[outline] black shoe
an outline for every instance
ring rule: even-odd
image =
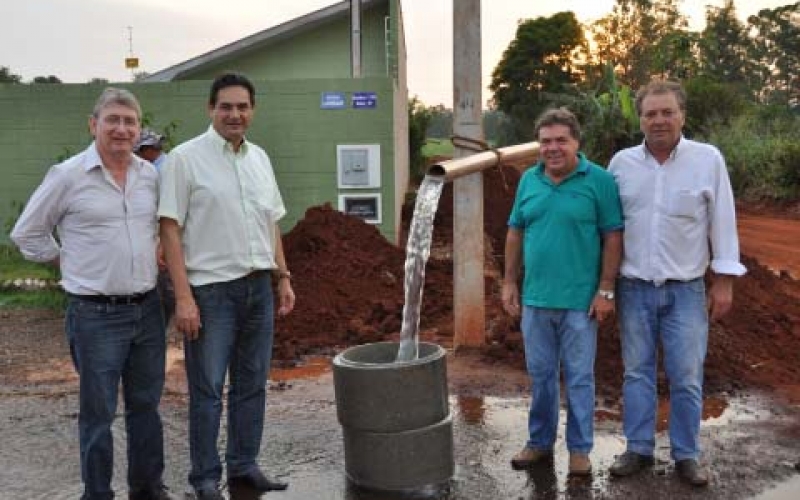
[[[620,477],[629,476],[654,465],[654,460],[653,456],[643,455],[630,451],[626,451],[622,455],[618,456],[610,468],[610,473],[614,476]]]
[[[205,489],[197,490],[195,496],[197,500],[224,500],[224,496],[221,493],[216,487],[212,489]]]
[[[171,493],[167,487],[162,484],[156,487],[129,493],[129,500],[179,500],[180,497]]]
[[[262,492],[287,490],[288,486],[288,483],[279,481],[268,477],[259,470],[256,470],[248,474],[241,476],[228,477],[228,485],[232,488],[244,486]]]
[[[685,460],[676,461],[675,468],[680,478],[692,486],[701,487],[707,486],[709,482],[708,473],[693,459],[685,459]]]

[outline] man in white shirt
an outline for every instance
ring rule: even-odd
[[[740,262],[733,195],[724,159],[714,146],[686,139],[681,135],[685,119],[686,93],[677,82],[653,81],[637,93],[636,105],[645,139],[643,144],[620,151],[612,158],[609,167],[619,186],[625,224],[623,257],[618,284],[618,309],[625,374],[623,390],[624,406],[623,426],[628,448],[609,469],[613,476],[628,476],[652,465],[655,442],[657,352],[660,341],[670,389],[669,432],[672,456],[678,476],[693,486],[707,486],[708,474],[699,464],[699,431],[702,412],[703,367],[707,348],[709,311],[712,320],[722,318],[732,307],[734,277],[744,274],[745,269]],[[706,297],[704,277],[709,264],[714,276]]]
[[[191,468],[189,480],[199,500],[218,500],[224,498],[219,490],[222,468],[217,449],[225,375],[229,371],[227,448],[226,457],[228,483],[232,487],[244,486],[261,492],[286,489],[287,484],[265,476],[260,470],[256,461],[262,438],[266,400],[266,386],[272,349],[274,321],[272,275],[277,280],[278,315],[288,314],[294,306],[294,297],[277,222],[286,212],[269,158],[261,148],[245,139],[245,135],[254,114],[255,90],[248,78],[238,74],[223,74],[212,83],[208,108],[212,123],[205,133],[171,150],[163,169],[159,212],[162,241],[176,296],[175,327],[185,335],[185,356],[190,399],[189,420]]]
[[[131,151],[140,133],[141,108],[134,95],[124,89],[108,88],[100,96],[89,119],[89,125],[94,141],[86,150],[51,168],[42,183],[33,194],[11,233],[12,239],[27,259],[60,265],[63,287],[67,293],[66,331],[73,360],[80,377],[79,418],[81,474],[84,485],[83,500],[111,499],[115,496],[111,486],[114,453],[111,426],[116,415],[118,384],[122,381],[128,449],[128,483],[132,500],[175,499],[161,483],[164,467],[162,426],[158,410],[164,379],[166,343],[163,318],[158,295],[155,291],[156,270],[158,175],[151,164],[136,157]],[[53,237],[54,227],[58,233],[60,244]]]

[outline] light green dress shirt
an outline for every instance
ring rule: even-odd
[[[276,223],[286,212],[268,156],[261,148],[245,140],[237,153],[233,151],[231,145],[210,126],[207,132],[184,143],[171,151],[161,171],[161,186],[158,216],[174,219],[183,230],[182,241],[185,261],[189,282],[194,286],[237,279],[255,270],[276,268],[275,253]]]

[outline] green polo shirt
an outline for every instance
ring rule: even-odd
[[[604,233],[623,229],[623,223],[617,186],[612,175],[579,153],[579,163],[575,171],[557,186],[544,174],[544,165],[540,163],[529,169],[521,178],[508,224],[512,228],[522,231],[524,235],[522,245],[524,272],[521,301],[524,305],[545,308],[588,310],[597,289],[601,269],[602,239]]]

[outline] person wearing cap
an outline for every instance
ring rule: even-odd
[[[153,164],[156,170],[160,172],[162,164],[168,156],[163,151],[163,145],[164,137],[151,129],[147,128],[143,128],[139,139],[134,146],[134,153],[141,158],[146,160]],[[158,290],[162,303],[163,313],[165,324],[169,325],[175,310],[175,300],[174,289],[168,272],[164,266],[160,261],[160,268],[157,283]]]
[[[118,385],[122,382],[127,443],[129,498],[133,500],[177,500],[162,483],[164,467],[163,430],[158,408],[164,383],[166,341],[162,311],[156,291],[156,248],[158,240],[156,213],[158,201],[158,174],[151,164],[135,156],[132,151],[140,133],[141,108],[135,96],[125,89],[108,88],[99,96],[88,124],[95,141],[84,151],[51,168],[28,202],[11,233],[10,237],[27,259],[39,262],[50,262],[61,267],[61,285],[67,293],[66,333],[72,358],[79,376],[79,431],[81,474],[84,489],[81,500],[106,500],[115,497],[111,487],[114,462],[112,427],[117,411]],[[52,237],[54,228],[58,231],[59,242]]]
[[[163,136],[148,128],[144,128],[137,142],[134,147],[134,153],[140,157],[152,163],[159,172],[167,156],[163,151]]]
[[[293,309],[295,299],[277,222],[286,212],[269,158],[264,150],[244,137],[254,115],[255,88],[243,74],[227,73],[212,82],[208,105],[211,124],[206,132],[172,149],[163,169],[159,210],[162,243],[176,295],[175,325],[185,336],[185,364],[189,389],[190,482],[199,500],[218,500],[223,498],[219,488],[223,470],[217,447],[222,411],[227,406],[227,446],[225,457],[229,487],[263,491],[287,489],[287,483],[267,477],[260,469],[257,459],[261,447],[266,405],[266,384],[270,366],[275,313],[285,315]],[[229,376],[228,404],[223,406],[226,372]],[[279,305],[275,312],[274,292]],[[277,282],[275,294],[272,279]]]

